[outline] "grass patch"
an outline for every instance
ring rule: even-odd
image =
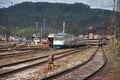
[[[71,64],[69,63],[74,63],[78,61],[81,61],[87,58],[95,52],[96,48],[91,48],[89,49],[84,50],[80,52],[79,52],[73,56],[74,57],[68,58],[70,59],[66,61],[61,64],[62,67],[66,67],[68,63]],[[67,64],[66,65],[66,63],[67,63]]]
[[[117,80],[120,80],[120,49],[116,46],[114,47],[111,48],[113,49],[109,49],[110,51],[109,55],[111,60],[115,66],[115,70],[117,74],[116,75]]]
[[[95,52],[96,48],[91,48],[93,49],[87,49],[81,52],[77,52],[79,53],[75,55],[77,56],[74,57],[76,60],[83,59],[87,57],[89,57],[89,55],[91,55]]]

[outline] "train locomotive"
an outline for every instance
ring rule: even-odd
[[[82,46],[86,44],[85,40],[79,38],[67,33],[58,33],[54,36],[53,43],[53,48],[57,49],[62,48],[75,47],[77,47]]]

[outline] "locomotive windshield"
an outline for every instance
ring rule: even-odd
[[[55,40],[63,40],[64,39],[63,35],[56,35],[55,38]]]

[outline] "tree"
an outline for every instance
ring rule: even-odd
[[[24,36],[28,39],[30,39],[35,32],[36,31],[32,28],[25,28],[24,31]]]
[[[0,34],[3,35],[5,34],[5,27],[1,26],[0,27]]]
[[[31,28],[22,28],[24,29],[16,30],[15,34],[18,36],[20,36],[24,37],[28,39],[30,39],[35,32],[35,29]]]
[[[116,34],[116,38],[119,39],[120,39],[120,28],[117,28]]]
[[[6,35],[7,37],[12,34],[12,30],[9,28],[3,27],[5,26],[0,26],[0,34],[2,35]]]

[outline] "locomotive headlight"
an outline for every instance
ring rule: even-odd
[[[63,40],[55,40],[55,42],[63,42]]]

